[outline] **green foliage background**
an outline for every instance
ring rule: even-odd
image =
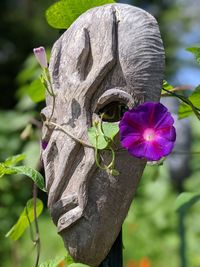
[[[32,102],[30,98],[38,88],[32,84],[41,72],[32,54],[32,47],[43,45],[49,48],[60,35],[60,31],[49,27],[45,19],[45,10],[56,1],[46,0],[38,0],[14,1],[0,0],[1,31],[0,44],[0,86],[1,90],[0,103],[0,162],[11,155],[23,153],[27,155],[24,164],[42,171],[39,158],[40,123],[39,112],[43,106],[42,102],[37,104]],[[180,267],[179,250],[180,241],[178,231],[178,216],[175,210],[175,201],[178,194],[172,185],[167,167],[165,165],[160,167],[150,167],[146,168],[135,198],[123,227],[124,243],[124,261],[126,267],[134,267],[133,262],[137,263],[144,257],[148,258],[152,267]],[[28,232],[18,241],[13,242],[5,238],[6,233],[16,221],[22,211],[27,200],[32,197],[32,181],[18,175],[13,175],[0,179],[0,258],[2,267],[25,267],[34,266],[35,253]],[[176,58],[176,51],[181,45],[183,34],[192,30],[193,25],[198,21],[198,17],[187,13],[186,1],[163,1],[149,0],[139,1],[131,1],[136,6],[141,7],[154,14],[159,22],[161,33],[166,50],[166,77],[172,79],[179,67],[183,64],[194,65],[186,60],[180,60]],[[41,262],[49,260],[49,258],[62,257],[66,252],[61,239],[56,233],[56,228],[52,223],[47,209],[39,219],[42,243]],[[200,263],[200,251],[199,246],[200,236],[199,217],[200,205],[198,201],[187,213],[185,224],[186,228],[188,266],[199,267]],[[199,165],[199,155],[193,155],[190,159],[191,175],[184,182],[184,190],[195,193],[199,185],[200,170]],[[200,129],[199,123],[195,117],[191,118],[192,127],[192,149],[200,152],[200,141],[199,137]],[[46,195],[41,190],[38,195],[43,201],[46,209]]]

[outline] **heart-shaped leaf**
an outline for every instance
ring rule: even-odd
[[[83,13],[89,9],[98,6],[105,5],[103,4],[115,3],[115,1],[113,0],[62,0],[55,3],[49,7],[46,11],[46,19],[50,26],[57,29],[66,29]]]
[[[41,81],[41,79],[37,79],[33,81],[28,88],[28,91],[27,92],[32,101],[36,103],[40,102],[45,100],[45,92],[46,90],[44,85]]]
[[[116,136],[119,131],[119,127],[118,124],[109,122],[105,122],[107,123],[103,123],[102,126],[103,132],[106,137],[112,140],[113,140],[115,136]]]
[[[91,144],[98,149],[101,150],[105,149],[107,147],[108,143],[105,139],[103,135],[98,131],[97,133],[97,129],[96,127],[92,127],[88,129],[88,137]]]

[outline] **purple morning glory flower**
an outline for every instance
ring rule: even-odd
[[[128,150],[131,155],[138,158],[143,158],[149,161],[157,161],[166,156],[172,151],[176,137],[175,129],[173,126],[174,120],[169,112],[165,106],[160,103],[152,102],[147,102],[124,113],[123,117],[120,122],[119,126],[120,130],[120,135],[121,145]]]
[[[34,48],[33,51],[35,56],[37,60],[41,66],[43,68],[47,68],[48,66],[47,58],[45,48],[41,46],[42,47]]]

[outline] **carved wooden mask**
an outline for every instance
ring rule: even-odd
[[[59,39],[54,45],[50,61],[50,70],[54,90],[57,94],[53,119],[58,124],[63,126],[70,133],[88,143],[87,130],[101,109],[121,104],[130,108],[145,101],[159,101],[164,67],[164,50],[157,23],[151,15],[140,9],[126,4],[111,4],[92,9],[80,16],[73,24]],[[43,139],[48,142],[48,146],[42,153],[46,177],[46,186],[48,193],[48,205],[54,222],[57,226],[60,233],[69,252],[75,260],[96,267],[107,255],[119,232],[135,193],[137,185],[144,169],[146,161],[132,157],[125,151],[116,152],[116,168],[121,174],[115,177],[97,168],[94,157],[94,150],[75,141],[60,130],[43,125]],[[52,97],[46,96],[46,107],[42,112],[44,120],[49,117],[52,109]]]

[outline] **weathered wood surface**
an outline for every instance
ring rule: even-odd
[[[98,110],[116,100],[130,107],[146,101],[159,101],[160,95],[164,65],[164,50],[157,23],[151,15],[140,9],[129,5],[119,4],[112,4],[91,9],[78,18],[73,24],[59,39],[55,44],[52,51],[50,62],[50,71],[54,89],[57,95],[53,120],[64,127],[75,136],[88,142],[87,128],[91,126],[92,120],[97,117]],[[134,196],[138,183],[144,169],[146,162],[132,157],[125,151],[118,152],[116,158],[116,168],[120,171],[120,175],[116,177],[112,176],[96,167],[93,149],[80,144],[61,131],[43,126],[43,139],[48,141],[48,146],[42,154],[45,170],[48,195],[48,205],[54,222],[57,226],[67,248],[74,259],[79,262],[85,263],[93,267],[98,266],[104,259],[116,239]],[[52,100],[48,95],[46,101],[47,106],[42,112],[47,119],[50,115]],[[105,161],[110,158],[105,154]]]

